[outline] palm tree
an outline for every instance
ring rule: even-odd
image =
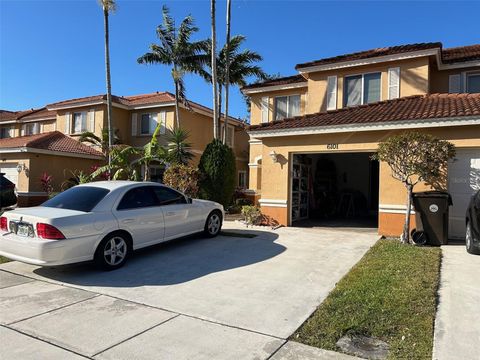
[[[194,24],[194,18],[190,15],[184,18],[179,27],[175,27],[174,19],[170,16],[168,7],[163,6],[162,10],[163,16],[163,23],[157,27],[156,32],[161,44],[150,44],[150,51],[137,59],[137,62],[141,64],[161,64],[171,66],[171,73],[175,87],[175,100],[176,126],[180,128],[179,99],[188,109],[189,107],[185,92],[186,91],[183,77],[185,73],[199,73],[204,70],[202,68],[208,61],[206,53],[205,55],[206,41],[202,41],[190,42],[191,36],[199,30]]]
[[[99,0],[100,4],[103,8],[104,22],[104,31],[105,53],[106,82],[107,92],[107,115],[108,137],[108,149],[111,149],[113,142],[112,110],[111,86],[110,65],[109,38],[109,13],[116,11],[116,5],[114,0]],[[109,165],[111,162],[110,151],[108,151],[108,157]]]
[[[168,153],[168,159],[170,163],[187,165],[194,156],[191,150],[191,144],[187,142],[189,136],[189,132],[180,128],[172,130],[168,139],[167,151]]]
[[[139,150],[132,146],[126,145],[117,145],[111,147],[110,153],[111,161],[110,163],[98,168],[90,175],[91,179],[94,179],[103,174],[108,173],[110,178],[114,180],[123,179],[134,180],[138,180],[138,173],[133,160],[139,154]]]
[[[239,51],[242,45],[246,39],[246,37],[241,35],[237,35],[232,37],[228,45],[226,44],[220,51],[216,58],[217,78],[219,92],[218,113],[218,122],[220,118],[222,107],[222,89],[227,83],[226,67],[227,59],[229,59],[228,80],[229,85],[234,85],[242,87],[247,85],[247,78],[253,76],[259,79],[266,79],[268,76],[256,63],[262,60],[262,56],[256,52],[249,50]],[[201,75],[208,81],[212,81],[212,75],[202,73]],[[210,47],[207,51],[212,54]],[[225,113],[229,112],[227,108]]]
[[[159,162],[165,164],[168,156],[167,152],[164,148],[159,145],[157,137],[161,127],[160,123],[156,128],[152,136],[151,140],[147,143],[140,149],[139,153],[140,157],[133,162],[138,164],[143,165],[143,181],[150,181],[150,164],[153,162]]]
[[[231,0],[227,0],[227,5],[226,24],[227,28],[226,33],[226,43],[225,45],[227,57],[225,63],[225,72],[226,76],[225,81],[225,109],[224,126],[225,130],[222,139],[222,143],[226,144],[228,124],[228,116],[229,94],[229,78],[230,54],[229,47],[230,43],[231,17]]]
[[[102,128],[101,138],[94,133],[89,131],[83,132],[80,136],[78,140],[84,143],[88,143],[98,148],[100,148],[105,157],[108,157],[110,146],[110,137],[108,128]],[[112,135],[113,133],[112,145],[120,144],[120,139],[118,135],[118,130],[113,128]]]
[[[219,139],[219,127],[220,123],[218,117],[218,104],[219,96],[218,98],[217,77],[216,50],[216,24],[215,17],[216,13],[215,8],[216,0],[211,0],[211,31],[212,35],[211,42],[211,51],[210,55],[211,61],[210,60],[212,79],[213,103],[213,117],[214,139]]]

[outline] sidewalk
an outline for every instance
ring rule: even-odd
[[[479,278],[480,270],[480,256],[468,254],[464,246],[456,245],[442,246],[443,257],[442,261],[439,294],[439,301],[435,323],[433,356],[433,360],[445,360],[460,359],[465,360],[478,359],[480,349],[480,282]]]

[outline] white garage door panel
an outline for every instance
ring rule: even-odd
[[[471,197],[477,190],[480,190],[480,148],[478,149],[470,149],[466,150],[458,149],[455,160],[449,163],[448,172],[448,190],[452,197],[453,205],[450,209],[449,222],[449,238],[464,239],[465,235],[465,213]]]
[[[5,173],[5,177],[9,180],[12,181],[18,188],[18,179],[17,164],[0,164],[0,171],[1,173]]]

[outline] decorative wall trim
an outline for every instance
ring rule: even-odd
[[[67,157],[82,158],[87,159],[102,160],[103,158],[102,156],[98,156],[85,154],[81,154],[65,152],[49,150],[39,149],[27,147],[22,147],[20,148],[5,148],[1,150],[2,154],[13,153],[33,153],[51,155],[63,156]]]
[[[258,200],[261,206],[275,207],[279,207],[286,208],[288,203],[288,201],[287,200],[277,199],[268,199],[262,198]]]
[[[384,213],[406,214],[406,205],[385,204],[379,204],[379,212]],[[410,212],[412,215],[416,213],[415,212],[413,206],[411,208],[411,212]]]

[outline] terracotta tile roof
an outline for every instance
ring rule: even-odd
[[[46,108],[42,108],[27,113],[19,117],[18,119],[23,120],[48,119],[56,119],[56,111],[49,110]]]
[[[75,154],[92,155],[102,157],[103,155],[97,150],[65,135],[58,131],[50,132],[33,135],[0,139],[0,149],[5,148],[20,148],[25,147],[38,149],[55,151]]]
[[[295,75],[293,76],[283,77],[266,81],[252,84],[243,87],[242,89],[250,89],[269,86],[285,85],[297,83],[306,82],[307,80],[301,75]]]
[[[175,96],[168,92],[156,92],[154,93],[147,94],[128,96],[123,97],[128,101],[128,105],[140,105],[154,103],[159,103],[170,102],[175,101]]]
[[[378,48],[333,57],[325,58],[296,65],[295,69],[301,69],[307,67],[319,65],[324,65],[339,62],[359,60],[377,57],[417,51],[432,49],[437,48],[441,48],[442,44],[439,42],[435,42],[431,43],[420,43]]]
[[[456,117],[480,116],[480,93],[475,94],[441,94],[419,95],[384,101],[364,105],[325,112],[306,115],[263,124],[250,126],[248,131],[268,131],[286,129],[344,125],[381,123],[395,121],[430,119]]]
[[[442,52],[442,61],[445,63],[449,63],[464,62],[469,61],[480,60],[480,44],[476,44],[474,45],[458,47],[443,49]]]
[[[16,120],[17,116],[17,112],[13,111],[4,110],[0,110],[0,122]]]
[[[75,105],[94,101],[103,101],[107,98],[106,94],[100,94],[102,95],[97,95],[78,98],[70,99],[58,102],[52,103],[47,105],[47,108],[53,108],[61,106]],[[119,104],[128,105],[128,100],[122,97],[114,95],[112,95],[112,101],[115,102]]]

